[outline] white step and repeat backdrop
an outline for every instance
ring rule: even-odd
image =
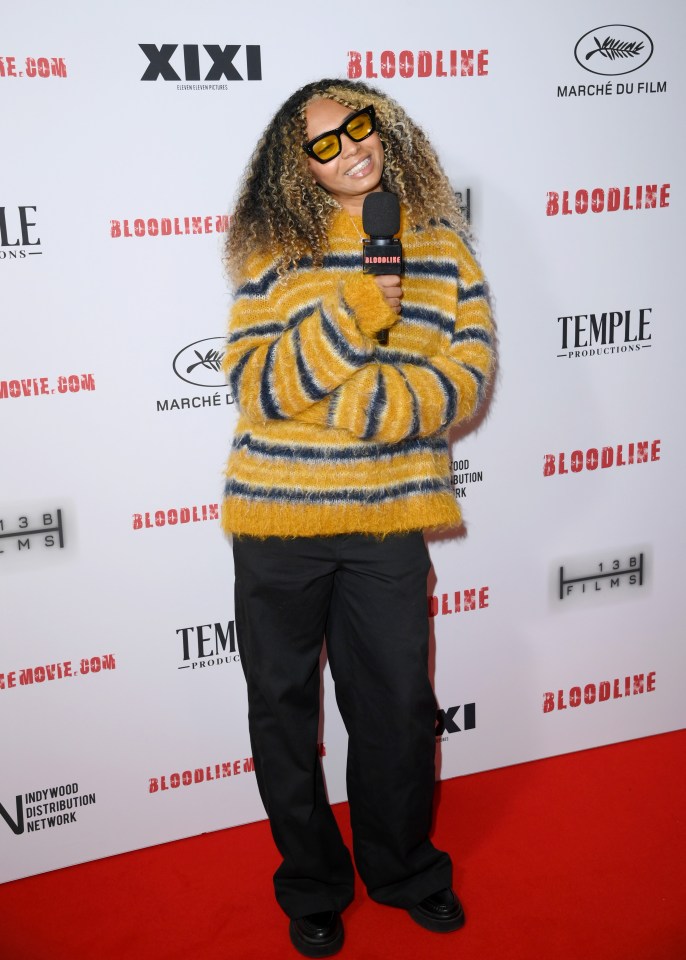
[[[235,645],[231,551],[217,524],[225,459],[236,417],[231,396],[218,371],[230,297],[220,254],[238,178],[262,129],[282,100],[302,83],[328,75],[367,79],[398,99],[425,128],[469,207],[480,254],[494,293],[501,345],[498,384],[487,418],[455,439],[453,483],[467,522],[458,537],[433,539],[428,609],[434,629],[438,756],[444,778],[680,728],[686,725],[683,593],[684,476],[682,286],[684,271],[684,35],[686,8],[675,0],[554,6],[533,0],[474,3],[398,0],[392,8],[339,9],[302,2],[235,4],[206,0],[192,6],[134,0],[113,4],[39,1],[5,10],[0,49],[0,230],[2,467],[0,471],[0,879],[4,880],[263,818],[250,756],[243,677]],[[322,753],[332,801],[343,800],[346,741],[327,672]]]

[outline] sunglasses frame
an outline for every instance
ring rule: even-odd
[[[341,135],[346,134],[351,141],[355,143],[359,143],[371,136],[376,130],[376,114],[373,106],[369,105],[356,111],[349,115],[345,121],[337,128],[321,133],[314,138],[303,145],[303,148],[308,155],[318,162],[324,164],[329,162],[339,156],[342,151],[342,146]],[[371,120],[371,130],[361,138],[355,139],[348,134],[346,129],[351,122],[361,115],[367,113]],[[314,151],[314,145],[322,139],[333,135],[336,136],[338,143],[338,150],[334,155],[325,159],[318,156]]]

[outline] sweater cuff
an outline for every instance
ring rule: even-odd
[[[378,332],[389,328],[398,320],[398,316],[388,305],[373,276],[360,273],[345,279],[343,283],[343,298],[347,306],[352,313],[361,332],[366,336],[373,339]]]

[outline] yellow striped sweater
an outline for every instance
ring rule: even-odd
[[[443,223],[420,231],[403,226],[403,296],[401,318],[388,307],[374,279],[361,273],[361,220],[342,211],[335,216],[329,232],[329,250],[320,268],[305,260],[279,278],[274,257],[250,258],[235,294],[224,365],[240,414],[227,468],[222,524],[226,532],[259,536],[310,536],[365,532],[379,534],[457,525],[461,519],[449,480],[448,426],[473,415],[481,399],[492,365],[493,332],[483,274],[463,240]],[[388,344],[381,347],[375,336],[381,329],[389,329]]]

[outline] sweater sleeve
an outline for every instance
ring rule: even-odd
[[[223,365],[240,411],[255,422],[298,417],[314,405],[328,401],[330,395],[373,358],[375,344],[372,338],[376,332],[392,324],[397,317],[388,307],[372,278],[357,274],[341,280],[333,278],[322,293],[322,280],[312,271],[308,282],[300,276],[289,292],[286,285],[281,290],[275,264],[264,259],[247,265],[248,278],[237,289],[229,323],[229,334]]]
[[[385,359],[385,351],[378,351],[376,362],[364,365],[342,384],[329,399],[310,408],[302,419],[345,429],[361,439],[389,443],[394,443],[413,437],[429,436],[474,415],[483,399],[494,361],[494,332],[485,280],[481,269],[464,242],[457,237],[458,292],[454,326],[443,350],[431,356],[416,355]]]

